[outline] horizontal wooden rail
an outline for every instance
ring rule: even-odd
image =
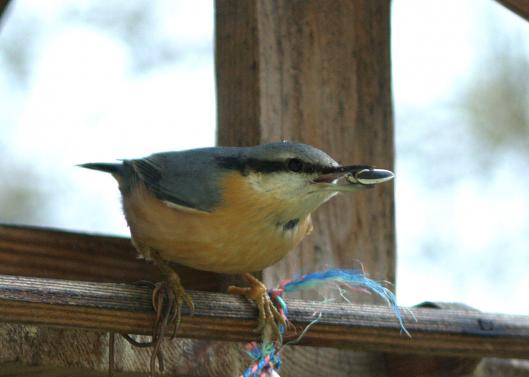
[[[452,310],[425,308],[413,308],[414,321],[409,313],[405,313],[406,324],[413,337],[400,333],[398,324],[391,310],[384,306],[324,303],[289,300],[289,318],[299,330],[315,319],[315,313],[321,313],[321,319],[309,329],[299,344],[348,348],[376,351],[471,357],[495,356],[500,357],[529,358],[529,316],[522,316],[493,314],[462,310]],[[26,278],[1,275],[0,280],[0,321],[144,334],[149,334],[152,328],[153,314],[150,302],[151,288],[130,284],[98,283],[36,278]],[[191,317],[185,313],[178,335],[184,337],[245,341],[255,338],[256,312],[252,304],[241,298],[225,294],[193,291],[192,295],[196,306],[195,314]]]
[[[129,238],[78,233],[45,228],[23,226],[5,225],[0,225],[0,274],[7,275],[64,279],[69,280],[108,282],[133,282],[141,280],[159,281],[163,278],[159,271],[152,264],[140,259]],[[226,278],[218,274],[195,270],[173,263],[173,268],[178,272],[184,285],[190,289],[210,291],[221,291],[226,289]]]

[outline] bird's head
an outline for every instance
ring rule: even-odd
[[[299,212],[310,213],[333,196],[341,192],[350,192],[372,187],[376,184],[390,180],[394,177],[393,173],[387,170],[378,169],[365,165],[341,165],[323,151],[309,145],[281,142],[239,149],[236,157],[227,156],[223,158],[225,165],[239,170],[255,190],[261,194],[273,197]]]

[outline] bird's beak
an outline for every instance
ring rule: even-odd
[[[339,192],[355,191],[361,189],[371,188],[376,184],[388,181],[394,178],[394,174],[390,171],[382,169],[377,169],[370,166],[360,165],[353,165],[349,166],[340,166],[327,168],[323,173],[312,181],[322,189]]]

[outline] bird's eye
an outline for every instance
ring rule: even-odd
[[[300,159],[294,158],[287,161],[287,167],[290,171],[295,172],[301,172],[303,169],[303,163]]]

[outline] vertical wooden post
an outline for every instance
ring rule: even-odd
[[[5,11],[10,2],[10,0],[0,0],[0,21],[3,15],[4,15],[4,11]]]
[[[216,0],[216,61],[218,116],[218,140],[220,145],[250,145],[284,139],[308,143],[323,149],[341,162],[369,164],[389,169],[393,167],[393,134],[390,73],[390,0],[306,0],[302,1],[256,0]],[[390,184],[370,191],[336,198],[315,213],[315,232],[282,262],[266,270],[264,274],[268,283],[297,274],[323,269],[329,266],[358,266],[359,260],[373,278],[395,281],[395,248],[393,188]],[[383,359],[377,355],[356,354],[346,351],[301,348],[288,350],[282,375],[359,375],[364,376],[385,375]]]

